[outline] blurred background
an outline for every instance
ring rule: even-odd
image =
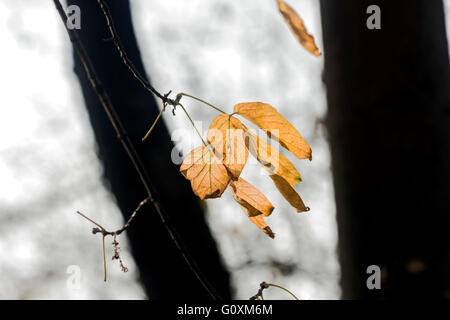
[[[187,92],[229,111],[239,102],[260,101],[274,105],[301,133],[313,150],[313,161],[300,161],[282,150],[302,174],[303,181],[296,188],[311,211],[300,215],[288,205],[254,160],[245,168],[243,177],[265,193],[276,208],[267,222],[277,235],[273,241],[252,225],[227,191],[222,198],[200,203],[191,196],[188,182],[164,178],[164,164],[176,171],[179,163],[167,163],[173,144],[184,155],[201,142],[182,113],[177,110],[175,117],[169,109],[149,143],[139,143],[161,106],[139,86],[120,63],[112,45],[104,40],[108,36],[101,13],[94,1],[68,1],[81,7],[81,37],[117,107],[144,157],[161,196],[170,209],[170,188],[180,185],[172,199],[188,199],[186,212],[174,209],[168,210],[183,237],[186,232],[187,245],[223,293],[237,299],[247,299],[256,293],[261,281],[283,285],[302,299],[334,299],[367,297],[354,285],[356,277],[365,288],[366,272],[354,266],[376,264],[383,268],[383,284],[392,289],[387,271],[392,266],[382,257],[383,247],[373,260],[347,258],[341,251],[348,249],[357,258],[359,250],[369,252],[378,246],[364,248],[364,231],[346,223],[355,210],[363,214],[360,206],[351,206],[348,194],[342,195],[347,177],[361,173],[340,166],[351,152],[350,133],[342,131],[342,114],[358,115],[354,108],[338,109],[346,101],[338,86],[328,90],[328,97],[334,121],[327,121],[327,87],[332,82],[351,83],[353,69],[349,67],[348,78],[343,77],[354,56],[362,52],[343,41],[345,48],[336,45],[353,26],[350,19],[343,23],[338,8],[312,0],[293,0],[289,2],[300,14],[325,57],[314,57],[299,45],[278,12],[275,1],[213,1],[131,0],[110,4],[116,26],[131,57],[160,92]],[[0,72],[2,106],[0,113],[0,299],[131,299],[164,298],[170,296],[171,284],[177,281],[177,268],[183,269],[165,248],[166,236],[158,236],[157,225],[146,224],[144,214],[155,215],[148,209],[132,228],[119,237],[122,259],[130,272],[122,273],[117,261],[112,261],[111,238],[107,238],[108,281],[104,283],[100,235],[91,235],[92,224],[75,214],[78,209],[111,230],[118,229],[143,197],[127,179],[133,179],[115,152],[120,149],[102,115],[73,55],[71,44],[51,0],[3,0],[0,4],[0,37],[2,41]],[[194,101],[183,98],[184,104],[204,134],[217,113]],[[354,188],[373,196],[366,202],[367,212],[380,210],[394,200],[377,198],[376,193],[349,179],[348,191]],[[269,288],[264,296],[268,299],[288,299],[284,292]],[[79,286],[70,285],[72,265],[80,269],[81,281]],[[428,267],[419,250],[414,259],[420,272]],[[223,271],[223,277],[208,270],[208,257]],[[342,69],[333,66],[341,62],[334,60],[346,49],[352,51],[342,59]],[[407,230],[397,229],[389,233],[408,240]],[[443,238],[438,248],[448,256],[448,238]],[[359,22],[365,31],[365,7],[361,5]],[[206,238],[193,239],[197,225]],[[445,270],[438,258],[429,264]],[[337,218],[335,196],[343,212]],[[357,95],[368,92],[348,85]],[[338,234],[346,239],[338,250]],[[351,1],[344,1],[343,12],[351,6]],[[379,232],[377,222],[367,222]],[[349,39],[361,40],[355,32]],[[444,0],[445,8],[450,8],[450,1]],[[176,172],[173,179],[184,179]],[[444,61],[449,56],[446,44]],[[339,150],[339,140],[346,147]],[[160,273],[170,269],[170,276]],[[448,190],[442,183],[440,191]]]

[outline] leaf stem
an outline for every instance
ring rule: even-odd
[[[104,273],[104,282],[108,281],[107,280],[107,276],[106,261],[105,244],[105,235],[103,231],[102,233],[102,247],[103,257]]]
[[[299,300],[300,300],[299,298],[294,295],[296,294],[294,294],[289,290],[279,285],[274,284],[270,283],[265,283],[265,285],[269,287],[270,286],[278,288],[283,290],[290,294],[294,299]]]
[[[224,111],[210,103],[209,103],[204,100],[189,94],[185,93],[180,93],[176,96],[185,96],[198,101],[204,104],[209,106],[214,109],[222,113],[226,114],[228,113]]]
[[[199,131],[195,125],[192,119],[187,111],[181,103],[178,103],[178,104],[182,109],[185,113],[189,120],[191,124],[194,128],[202,142],[204,146],[208,146],[207,145]]]
[[[145,141],[148,137],[152,131],[158,121],[162,115],[162,114],[165,110],[165,106],[164,106],[159,113],[157,117],[154,121],[150,128],[142,139],[142,141]]]
[[[102,250],[103,256],[104,276],[104,282],[108,281],[107,280],[107,271],[106,262],[105,243],[105,236],[110,233],[105,230],[103,226],[96,222],[79,211],[76,211],[76,212],[87,220],[99,227],[102,234]],[[94,228],[93,232],[94,234],[96,233],[96,229]]]
[[[100,229],[104,231],[105,229],[101,225],[85,215],[79,211],[76,211],[76,213],[77,213],[83,217],[87,220],[99,227]]]
[[[263,295],[263,291],[271,286],[274,287],[281,289],[287,292],[296,300],[300,300],[299,298],[295,296],[292,292],[285,288],[279,285],[274,284],[270,283],[262,282],[261,284],[260,282],[260,287],[258,291],[255,295],[250,298],[250,300],[264,300]]]

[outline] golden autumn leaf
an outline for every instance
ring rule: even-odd
[[[276,187],[287,201],[299,212],[309,211],[309,208],[305,206],[299,194],[295,190],[294,185],[301,181],[301,176],[291,162],[274,148],[272,146],[249,131],[247,131],[249,138],[249,149],[252,154],[267,170]]]
[[[247,215],[247,216],[252,217],[260,215],[267,216],[271,214],[274,209],[273,205],[270,202],[265,196],[265,195],[245,180],[241,178],[235,181],[231,181],[230,186],[230,190],[233,196],[236,201]]]
[[[306,207],[301,198],[299,194],[295,191],[294,186],[290,184],[282,177],[278,175],[270,175],[270,177],[273,181],[277,188],[283,196],[290,204],[291,206],[295,208],[297,212],[301,212],[310,211],[309,207]]]
[[[210,148],[210,146],[202,146],[197,148],[196,148],[189,153],[184,160],[180,168],[180,172],[188,179],[191,181],[191,186],[195,194],[202,199],[211,198],[216,198],[220,197],[228,185],[230,180],[225,167]]]
[[[302,20],[296,12],[295,10],[282,0],[276,0],[279,10],[283,17],[285,21],[293,33],[296,38],[303,47],[311,53],[316,56],[320,56],[321,54],[314,41],[314,37],[308,33],[304,24]]]
[[[289,184],[294,185],[302,180],[300,173],[297,170],[291,162],[268,143],[254,134],[250,131],[246,131],[248,138],[248,147],[251,154],[265,167],[269,174],[275,174],[280,176],[284,178]]]
[[[265,223],[264,218],[262,215],[258,215],[260,216],[250,217],[249,218],[250,220],[267,235],[271,238],[274,239],[275,235],[272,231],[270,227]]]
[[[221,114],[213,120],[208,131],[207,136],[208,141],[220,155],[217,155],[221,158],[223,163],[229,172],[231,179],[237,180],[244,167],[248,158],[248,151],[245,144],[245,136],[244,127],[240,120],[227,114]]]
[[[234,112],[240,115],[253,123],[259,127],[266,130],[268,135],[276,137],[281,145],[295,155],[298,159],[312,159],[312,152],[310,147],[297,130],[273,107],[271,105],[259,102],[250,102],[248,103],[244,103],[236,104],[234,108]]]

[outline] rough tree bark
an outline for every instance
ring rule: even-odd
[[[151,180],[158,191],[160,200],[165,208],[187,247],[203,272],[223,298],[230,298],[229,274],[223,266],[214,241],[205,222],[201,204],[193,194],[188,181],[179,173],[177,166],[172,163],[170,155],[173,147],[167,128],[163,122],[159,122],[148,141],[142,143],[141,138],[157,115],[159,110],[154,98],[136,81],[120,59],[112,43],[104,40],[109,37],[104,17],[96,1],[73,0],[69,4],[77,4],[82,10],[82,26],[79,35],[127,131],[145,165]],[[171,240],[150,203],[138,216],[126,233],[132,246],[132,252],[141,276],[148,298],[169,299],[189,298],[194,299],[207,299],[209,296],[189,269]],[[118,205],[126,219],[146,195],[137,174],[115,135],[110,123],[87,79],[78,57],[75,55],[75,71],[80,81],[87,108],[98,146],[98,153],[104,166],[104,174],[105,180],[117,200]],[[106,1],[109,5],[119,35],[127,53],[141,74],[145,74],[132,25],[129,1]]]
[[[449,229],[450,195],[450,71],[442,1],[408,0],[384,1],[321,0],[325,61],[324,80],[326,84],[329,108],[327,120],[331,147],[339,229],[339,251],[342,270],[343,297],[377,299],[450,298]],[[366,267],[374,264],[382,267],[382,290],[368,290],[366,286]],[[374,4],[381,8],[381,30],[370,30],[366,27],[367,7]]]

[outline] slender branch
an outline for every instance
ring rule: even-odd
[[[301,300],[298,297],[289,290],[281,286],[275,284],[267,283],[266,284],[269,288],[270,286],[278,288],[283,290],[290,294],[295,300]]]
[[[77,211],[78,214],[85,218],[85,219],[98,226],[98,228],[93,228],[93,233],[101,232],[102,234],[102,253],[103,257],[104,275],[104,280],[106,283],[107,277],[106,259],[105,244],[105,236],[112,233],[107,232],[103,226],[96,222],[79,211]]]
[[[148,196],[147,198],[140,202],[138,206],[134,211],[130,217],[121,229],[115,232],[114,231],[114,235],[118,235],[128,228],[135,217],[139,211],[150,199]]]
[[[264,300],[263,295],[263,290],[268,288],[271,287],[275,287],[283,290],[290,294],[295,300],[300,300],[299,298],[295,296],[292,292],[285,288],[279,285],[274,284],[270,283],[262,282],[260,285],[260,287],[257,293],[248,300]]]
[[[142,141],[145,141],[148,137],[152,131],[155,126],[162,115],[162,113],[165,111],[165,107],[163,107],[154,121],[150,128],[142,139]]]
[[[198,133],[198,131],[189,115],[183,106],[179,102],[182,96],[186,96],[203,103],[222,113],[227,113],[217,107],[197,97],[184,93],[180,93],[177,95],[175,100],[169,98],[168,96],[170,93],[163,95],[154,88],[139,72],[135,67],[132,61],[128,57],[115,28],[111,13],[108,6],[104,0],[97,0],[101,10],[105,18],[108,29],[110,33],[110,37],[108,40],[112,41],[118,52],[120,57],[125,65],[130,71],[135,78],[139,81],[144,88],[152,93],[157,97],[163,101],[163,108],[160,112],[150,128],[146,134],[142,139],[142,141],[146,140],[160,118],[167,105],[171,105],[175,108],[178,104],[181,106],[188,117],[194,128]],[[200,134],[199,135],[204,145],[206,145]]]
[[[131,60],[128,58],[115,29],[110,11],[108,5],[102,0],[97,0],[98,3],[105,17],[106,23],[109,30],[111,37],[107,40],[111,40],[114,44],[120,55],[120,57],[136,79],[141,83],[143,87],[154,94],[159,98],[165,103],[172,104],[170,99],[160,93],[141,75],[135,67]]]
[[[130,217],[124,225],[119,229],[115,231],[108,231],[101,225],[85,215],[79,211],[77,211],[77,213],[89,221],[97,226],[99,228],[93,228],[92,233],[94,234],[98,233],[102,233],[105,236],[110,235],[115,236],[119,235],[127,229],[130,225],[132,221],[140,210],[140,209],[151,199],[147,197],[147,198],[141,201],[138,206],[133,212]]]
[[[104,274],[104,282],[108,281],[107,280],[107,275],[106,260],[105,243],[105,235],[106,234],[102,233],[102,248],[103,258]]]
[[[103,231],[105,231],[105,229],[98,223],[88,217],[79,211],[77,211],[77,213],[92,223],[96,225]]]
[[[269,288],[268,287],[265,282],[262,282],[258,291],[254,296],[250,297],[249,301],[250,300],[264,300],[263,297],[263,290],[267,288]]]
[[[132,162],[147,193],[149,202],[151,201],[166,230],[171,238],[177,249],[192,272],[214,301],[221,298],[196,264],[195,260],[191,257],[173,226],[169,226],[168,221],[169,218],[163,210],[162,206],[153,196],[156,192],[149,179],[145,169],[140,159],[117,114],[110,98],[96,74],[95,69],[90,59],[75,30],[67,28],[67,16],[59,0],[53,0],[58,12],[67,31],[74,48],[84,68],[88,78],[118,137],[131,162]],[[149,88],[151,91],[166,103],[174,105],[174,101]],[[113,31],[111,23],[109,23],[109,28]],[[101,5],[104,1],[98,0]],[[127,65],[132,67],[132,63]],[[128,58],[124,59],[128,62]]]
[[[189,114],[185,108],[180,102],[181,98],[184,96],[186,96],[203,103],[216,110],[224,114],[228,114],[226,112],[211,104],[197,97],[184,93],[178,93],[175,100],[170,100],[172,104],[173,108],[172,112],[175,116],[175,110],[176,106],[180,106],[183,110],[190,122],[193,127],[206,147],[206,144],[202,137],[200,133]],[[163,107],[150,128],[142,139],[142,141],[146,140],[154,128],[161,116],[169,102],[163,102]],[[169,95],[171,91],[164,96],[165,98]],[[237,113],[231,113],[230,118],[233,114]]]

